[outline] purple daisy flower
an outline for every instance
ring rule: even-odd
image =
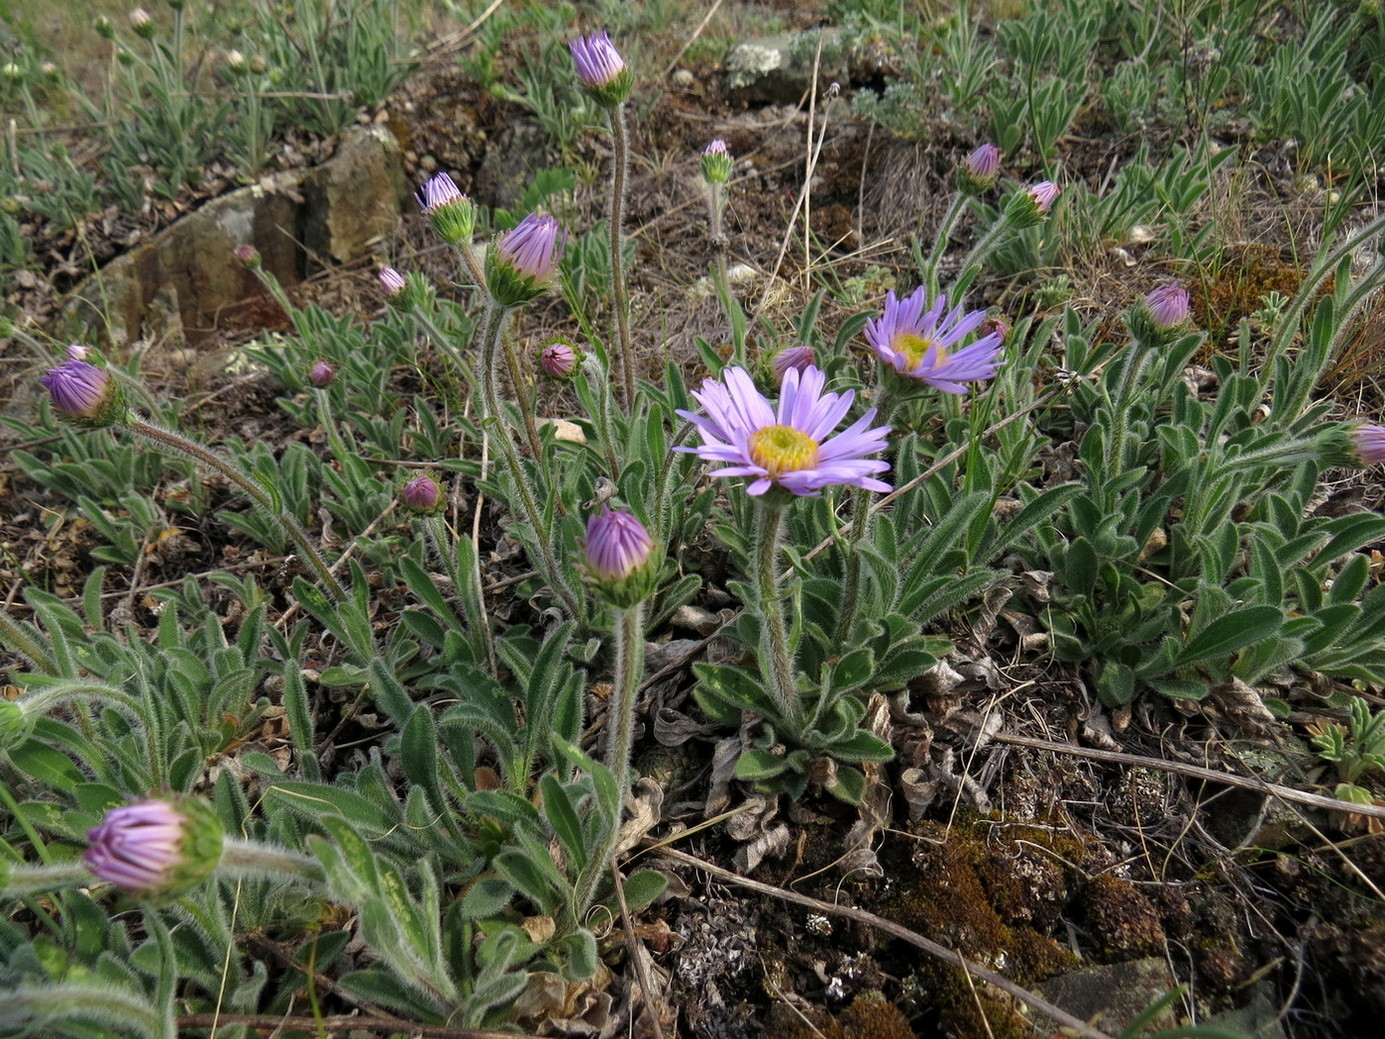
[[[474,230],[475,218],[475,207],[471,200],[460,190],[447,172],[439,172],[426,182],[416,197],[423,212],[438,235],[450,244],[460,245],[470,242]]]
[[[940,295],[933,307],[925,313],[926,293],[922,287],[900,301],[892,290],[887,295],[883,316],[867,321],[865,329],[866,338],[878,356],[898,372],[947,393],[962,394],[968,390],[964,383],[992,379],[1001,362],[999,358],[1003,336],[996,330],[959,349],[957,345],[986,322],[988,314],[980,309],[964,314],[960,305],[945,314],[947,303],[946,294]]]
[[[801,372],[790,368],[785,374],[777,408],[758,392],[749,374],[741,368],[727,369],[721,382],[708,380],[693,395],[706,411],[705,415],[680,410],[677,414],[696,425],[703,437],[702,447],[679,447],[677,451],[695,453],[705,460],[730,464],[711,473],[715,476],[753,476],[746,492],[754,497],[778,486],[796,495],[815,496],[826,486],[849,485],[884,492],[891,487],[872,476],[890,469],[886,461],[865,457],[885,450],[888,427],[869,428],[877,412],[873,408],[837,436],[829,436],[849,410],[856,394],[824,392],[825,374],[811,365]]]
[[[337,374],[334,366],[326,360],[319,359],[313,363],[308,372],[307,379],[316,388],[326,388],[334,382]]]
[[[733,163],[725,141],[719,138],[709,143],[701,156],[701,168],[704,179],[711,184],[726,184],[732,171]]]
[[[394,268],[387,266],[379,271],[377,276],[381,285],[387,296],[393,298],[406,290],[406,281],[403,275]]]
[[[504,306],[517,306],[530,300],[540,292],[559,268],[567,239],[566,232],[553,216],[530,213],[511,230],[496,237],[487,252],[486,269],[487,283],[493,297]]]
[[[1050,181],[1041,181],[1027,188],[1027,194],[1040,215],[1046,216],[1062,190],[1056,184]]]
[[[575,371],[579,360],[578,352],[571,343],[561,340],[555,340],[544,347],[540,354],[540,365],[545,374],[552,379],[565,379]]]

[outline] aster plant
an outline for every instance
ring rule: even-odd
[[[825,391],[825,374],[811,366],[786,371],[776,406],[759,393],[748,373],[734,366],[693,393],[703,412],[679,411],[702,434],[701,446],[676,448],[720,465],[711,476],[749,478],[744,492],[756,502],[751,555],[752,581],[746,591],[758,620],[761,686],[730,669],[699,665],[699,702],[717,718],[746,706],[764,716],[770,725],[766,740],[787,739],[798,748],[785,758],[761,751],[743,756],[738,766],[738,775],[801,791],[814,753],[845,761],[886,760],[891,754],[886,744],[856,727],[861,715],[860,701],[844,694],[861,684],[869,670],[870,652],[850,654],[822,680],[806,703],[789,639],[779,575],[785,514],[798,497],[816,497],[829,488],[848,486],[868,491],[889,491],[889,484],[877,478],[890,467],[876,456],[886,448],[887,427],[873,425],[875,410],[867,411],[842,431],[833,433],[851,410],[855,394]],[[828,789],[846,800],[858,800],[864,786],[860,773],[846,765]]]

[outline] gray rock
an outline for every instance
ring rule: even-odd
[[[1050,979],[1039,986],[1041,994],[1056,1006],[1112,1035],[1118,1034],[1149,1007],[1178,985],[1164,960],[1151,957],[1122,963],[1089,967]],[[1150,1023],[1150,1027],[1175,1025],[1179,1004],[1167,1008]],[[1041,1019],[1035,1024],[1039,1033],[1047,1035],[1058,1031],[1058,1025]]]
[[[254,275],[240,265],[233,255],[236,246],[249,243],[259,251],[264,268],[289,287],[325,264],[347,263],[366,255],[373,242],[395,230],[407,191],[398,143],[387,130],[377,127],[350,131],[329,161],[314,169],[279,173],[212,201],[120,257],[74,289],[63,307],[66,326],[89,326],[113,345],[122,345],[145,335],[180,337],[193,346],[213,332],[222,309],[263,293]]]
[[[795,104],[809,91],[812,81],[819,29],[806,32],[751,39],[737,44],[729,51],[725,61],[727,84],[733,99],[745,104]],[[823,92],[832,81],[846,83],[847,68],[838,28],[821,29],[822,48],[818,74],[819,91]]]

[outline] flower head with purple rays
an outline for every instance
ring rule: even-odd
[[[97,878],[129,891],[148,891],[160,887],[180,860],[180,847],[183,835],[183,816],[171,804],[158,798],[109,809],[100,825],[88,831],[89,846],[83,856],[85,863]]]
[[[963,394],[968,390],[964,384],[993,378],[1001,362],[999,358],[1003,335],[994,330],[968,345],[958,348],[964,339],[987,321],[987,313],[981,309],[964,314],[961,305],[946,313],[947,300],[945,294],[939,296],[933,307],[925,312],[926,291],[921,287],[901,301],[892,290],[887,295],[883,315],[867,322],[864,334],[876,354],[898,372],[949,394]]]
[[[694,395],[706,413],[677,412],[702,432],[702,446],[674,449],[695,454],[707,461],[729,463],[711,475],[752,477],[746,493],[758,497],[776,486],[797,495],[816,496],[825,486],[846,485],[887,492],[891,487],[873,476],[889,469],[888,462],[867,457],[885,450],[889,427],[869,428],[877,413],[873,408],[845,430],[831,436],[854,402],[854,391],[824,392],[825,374],[812,365],[801,372],[792,368],[785,373],[777,408],[759,393],[745,369],[728,368],[720,381],[707,380]]]

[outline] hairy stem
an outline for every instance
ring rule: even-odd
[[[921,270],[922,282],[929,300],[935,300],[939,293],[938,269],[945,253],[952,234],[963,212],[967,197],[962,191],[956,191],[942,222],[930,253]],[[964,264],[963,271],[967,268]]]
[[[279,507],[267,491],[253,479],[205,447],[181,435],[154,425],[132,416],[121,424],[129,431],[157,445],[186,455],[221,474],[242,490],[273,519],[296,545],[326,591],[338,602],[347,599],[347,592],[333,574],[298,522]]]
[[[617,660],[614,686],[609,702],[605,756],[605,764],[613,776],[620,801],[614,808],[607,831],[602,834],[600,847],[593,851],[577,880],[574,910],[577,914],[585,913],[595,892],[601,874],[611,861],[619,838],[625,800],[629,793],[631,781],[630,766],[636,701],[644,671],[644,626],[643,603],[630,608],[617,610],[616,637]]]
[[[634,355],[630,329],[629,296],[624,267],[623,246],[623,216],[630,155],[629,138],[624,104],[607,110],[614,143],[611,202],[609,223],[612,288],[622,372],[622,405],[628,413],[633,406],[635,391]]]
[[[570,616],[581,624],[582,616],[577,597],[566,580],[555,553],[551,529],[544,514],[540,509],[525,474],[522,461],[510,434],[509,421],[498,392],[498,374],[496,360],[508,315],[508,309],[492,300],[487,306],[481,329],[480,381],[482,385],[485,417],[497,430],[496,440],[500,447],[509,471],[510,481],[520,500],[524,514],[534,532],[534,540],[540,558],[536,561],[546,581],[562,601]]]
[[[533,402],[523,378],[523,370],[515,345],[513,336],[504,333],[502,337],[504,356],[511,386],[524,425],[525,433],[532,456],[537,464],[541,464],[543,457],[535,419]],[[559,503],[560,512],[563,506]]]
[[[269,878],[267,879],[305,881],[315,885],[323,885],[325,881],[321,865],[312,857],[257,842],[227,837],[224,841],[222,857],[217,866],[218,873],[230,876]]]
[[[755,571],[756,605],[761,621],[761,666],[766,678],[766,687],[785,723],[797,734],[801,721],[801,705],[796,684],[781,593],[776,572],[776,567],[787,503],[772,501],[768,494],[756,503],[753,552]]]

